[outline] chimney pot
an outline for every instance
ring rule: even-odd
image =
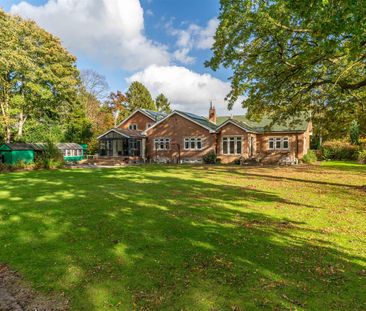
[[[209,121],[210,121],[215,124],[216,124],[217,119],[216,116],[216,110],[212,103],[212,101],[210,102],[209,117]]]

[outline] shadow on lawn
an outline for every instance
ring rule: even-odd
[[[230,173],[239,175],[243,177],[248,176],[256,178],[260,178],[268,180],[272,180],[296,182],[306,183],[318,185],[322,185],[340,187],[359,189],[361,187],[358,185],[352,185],[344,183],[336,183],[327,181],[310,179],[301,178],[287,177],[269,174],[266,174],[269,168],[267,167],[248,167],[244,170],[239,167],[234,167],[229,169]],[[300,174],[303,173],[315,173],[325,175],[324,171],[321,171],[320,167],[303,166],[299,167],[291,167],[291,170]],[[276,169],[281,173],[281,168],[276,166],[270,169]],[[225,171],[225,167],[220,170]],[[342,173],[341,171],[337,172],[341,175]],[[332,171],[336,172],[336,168]],[[284,170],[289,168],[284,167]],[[325,168],[328,169],[328,167]]]
[[[363,289],[366,284],[364,270],[365,258],[353,256],[326,241],[307,238],[310,234],[318,233],[305,228],[304,224],[287,219],[280,219],[249,210],[252,205],[293,204],[269,192],[229,185],[221,187],[203,180],[193,180],[169,173],[178,172],[171,168],[135,167],[121,170],[64,171],[21,173],[0,177],[0,242],[3,246],[0,259],[18,270],[43,290],[65,291],[76,310],[138,309],[143,310],[219,310],[303,308],[317,310],[364,309],[366,303]]]

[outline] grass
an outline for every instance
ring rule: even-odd
[[[0,174],[0,262],[6,263],[23,275],[37,290],[65,295],[70,301],[73,310],[345,310],[366,310],[366,194],[365,190],[366,178],[364,167],[338,163],[334,165],[323,165],[280,168],[265,168],[166,166],[146,166],[111,169],[41,171]]]

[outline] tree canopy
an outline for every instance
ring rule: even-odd
[[[132,111],[136,110],[138,108],[148,109],[156,111],[156,106],[154,102],[148,89],[141,83],[137,81],[133,81],[135,82],[132,82],[126,94],[129,109]]]
[[[366,76],[366,3],[362,0],[333,1],[329,0],[318,1],[262,0],[221,0],[220,22],[215,35],[213,48],[214,56],[205,64],[216,71],[221,65],[232,70],[231,91],[228,95],[229,109],[243,95],[242,103],[252,118],[267,113],[279,119],[286,118],[290,115],[296,116],[305,111],[309,111],[323,120],[335,112],[347,113],[351,115],[356,113],[360,117],[365,114]]]
[[[170,103],[168,99],[165,95],[161,93],[161,94],[158,95],[155,100],[156,107],[158,111],[163,112],[170,113],[171,111]]]
[[[9,141],[15,138],[20,139],[23,135],[23,130],[26,122],[32,120],[39,122],[48,118],[55,119],[65,117],[70,111],[77,98],[79,82],[79,73],[75,64],[76,58],[61,46],[60,40],[39,27],[33,22],[9,15],[0,10],[0,122],[5,140]]]

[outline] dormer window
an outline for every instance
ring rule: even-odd
[[[137,124],[130,124],[129,127],[130,130],[137,130]]]

